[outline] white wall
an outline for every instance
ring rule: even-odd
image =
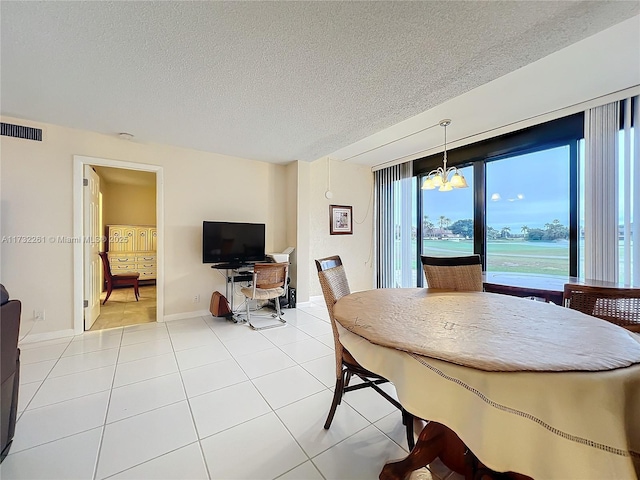
[[[297,302],[307,302],[309,299],[309,274],[312,260],[309,243],[310,241],[310,213],[311,201],[310,186],[312,183],[310,176],[310,165],[305,162],[297,162],[297,209],[296,213],[297,229],[296,252],[297,282]]]
[[[3,243],[0,248],[1,261],[0,278],[13,297],[23,301],[23,321],[30,325],[34,309],[45,309],[46,320],[35,324],[33,334],[73,329],[73,245],[48,241],[49,236],[73,236],[72,170],[73,154],[156,165],[164,168],[165,216],[165,252],[165,316],[207,310],[210,295],[215,289],[224,291],[224,279],[201,261],[201,229],[203,220],[239,221],[267,223],[266,251],[282,251],[287,245],[287,218],[279,212],[286,212],[287,182],[286,167],[260,162],[174,147],[125,141],[115,137],[3,116],[2,121],[43,129],[43,142],[36,142],[2,136],[0,142],[2,167],[0,232],[2,236],[35,235],[45,237],[45,243]],[[197,293],[202,301],[195,305],[191,300]]]
[[[314,260],[333,255],[340,255],[346,270],[351,290],[356,291],[374,288],[373,277],[373,174],[369,167],[337,161],[331,161],[331,190],[334,196],[330,199],[325,198],[328,159],[321,159],[310,164],[310,176],[313,180],[310,184],[309,207],[309,244],[311,263],[309,274],[309,295],[314,296],[322,294],[318,279]],[[329,205],[345,205],[353,207],[353,235],[329,235]]]
[[[286,216],[286,240],[287,246],[296,248],[289,258],[290,262],[290,268],[289,273],[291,280],[291,286],[297,288],[298,283],[297,268],[297,246],[298,244],[297,239],[298,223],[297,219],[298,199],[298,184],[297,180],[298,170],[298,162],[293,162],[286,167],[286,174],[287,178],[285,186],[286,195],[285,206],[285,210],[281,213]]]

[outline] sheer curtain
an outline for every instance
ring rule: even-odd
[[[585,110],[585,175],[584,194],[585,198],[584,231],[585,279],[640,284],[640,209],[637,204],[640,193],[640,157],[638,153],[640,129],[632,127],[632,107],[634,111],[636,125],[638,120],[639,101],[636,97]]]
[[[415,286],[415,277],[412,273],[412,264],[416,262],[415,247],[412,243],[412,213],[415,200],[412,195],[413,187],[413,180],[412,161],[392,166],[375,172],[376,250],[376,283],[378,288],[408,287]]]

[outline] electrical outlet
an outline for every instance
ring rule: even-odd
[[[194,295],[193,299],[193,303],[199,303],[200,301],[200,295],[198,294],[196,295]]]
[[[38,321],[42,321],[45,320],[45,311],[44,309],[40,310],[36,309],[34,311],[34,319]]]

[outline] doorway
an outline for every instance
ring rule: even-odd
[[[89,306],[85,313],[85,330],[93,331],[156,321],[156,268],[157,264],[156,191],[156,173],[152,172],[100,166],[85,166],[85,179],[93,173],[97,174],[99,186],[99,238],[104,239],[100,244],[99,251],[106,252],[110,273],[118,276],[138,274],[139,292],[139,300],[135,295],[132,282],[120,288],[113,288],[107,300],[108,288],[102,288],[96,299],[94,295],[85,295],[89,300]],[[90,267],[93,258],[97,258],[97,252],[91,252],[89,260],[86,255],[91,249],[85,244],[85,275],[91,275],[92,271]],[[85,188],[85,218],[93,199],[87,199],[90,190]],[[99,311],[97,316],[91,307],[91,301],[95,298]],[[102,274],[97,279],[101,287],[105,287]],[[93,235],[87,232],[85,221],[85,235]],[[86,280],[85,294],[89,283]]]
[[[163,196],[162,167],[90,157],[74,156],[74,236],[81,239],[97,237],[101,239],[96,246],[88,242],[74,243],[74,332],[79,334],[85,331],[153,321],[164,321],[163,313]],[[97,275],[95,263],[98,251],[109,251],[112,273],[128,273],[127,269],[139,273],[140,299],[136,302],[133,287],[114,288],[105,305],[101,305],[107,293],[102,291],[102,261]],[[102,183],[97,195],[94,189],[93,199],[89,198],[87,192],[93,189],[82,186],[93,182]],[[98,210],[94,204],[100,204]],[[96,291],[96,282],[100,286]]]

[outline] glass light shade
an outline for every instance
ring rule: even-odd
[[[440,186],[439,191],[449,191],[453,190],[453,186],[452,186],[451,182],[446,182]]]
[[[422,187],[420,188],[430,190],[435,189],[435,186],[432,178],[428,177],[424,180]]]
[[[438,187],[443,185],[443,180],[441,174],[440,175],[439,173],[435,175],[433,179],[433,183],[434,187]]]
[[[461,174],[455,173],[451,179],[450,181],[451,185],[455,188],[464,188],[468,187],[467,183],[465,179]]]

